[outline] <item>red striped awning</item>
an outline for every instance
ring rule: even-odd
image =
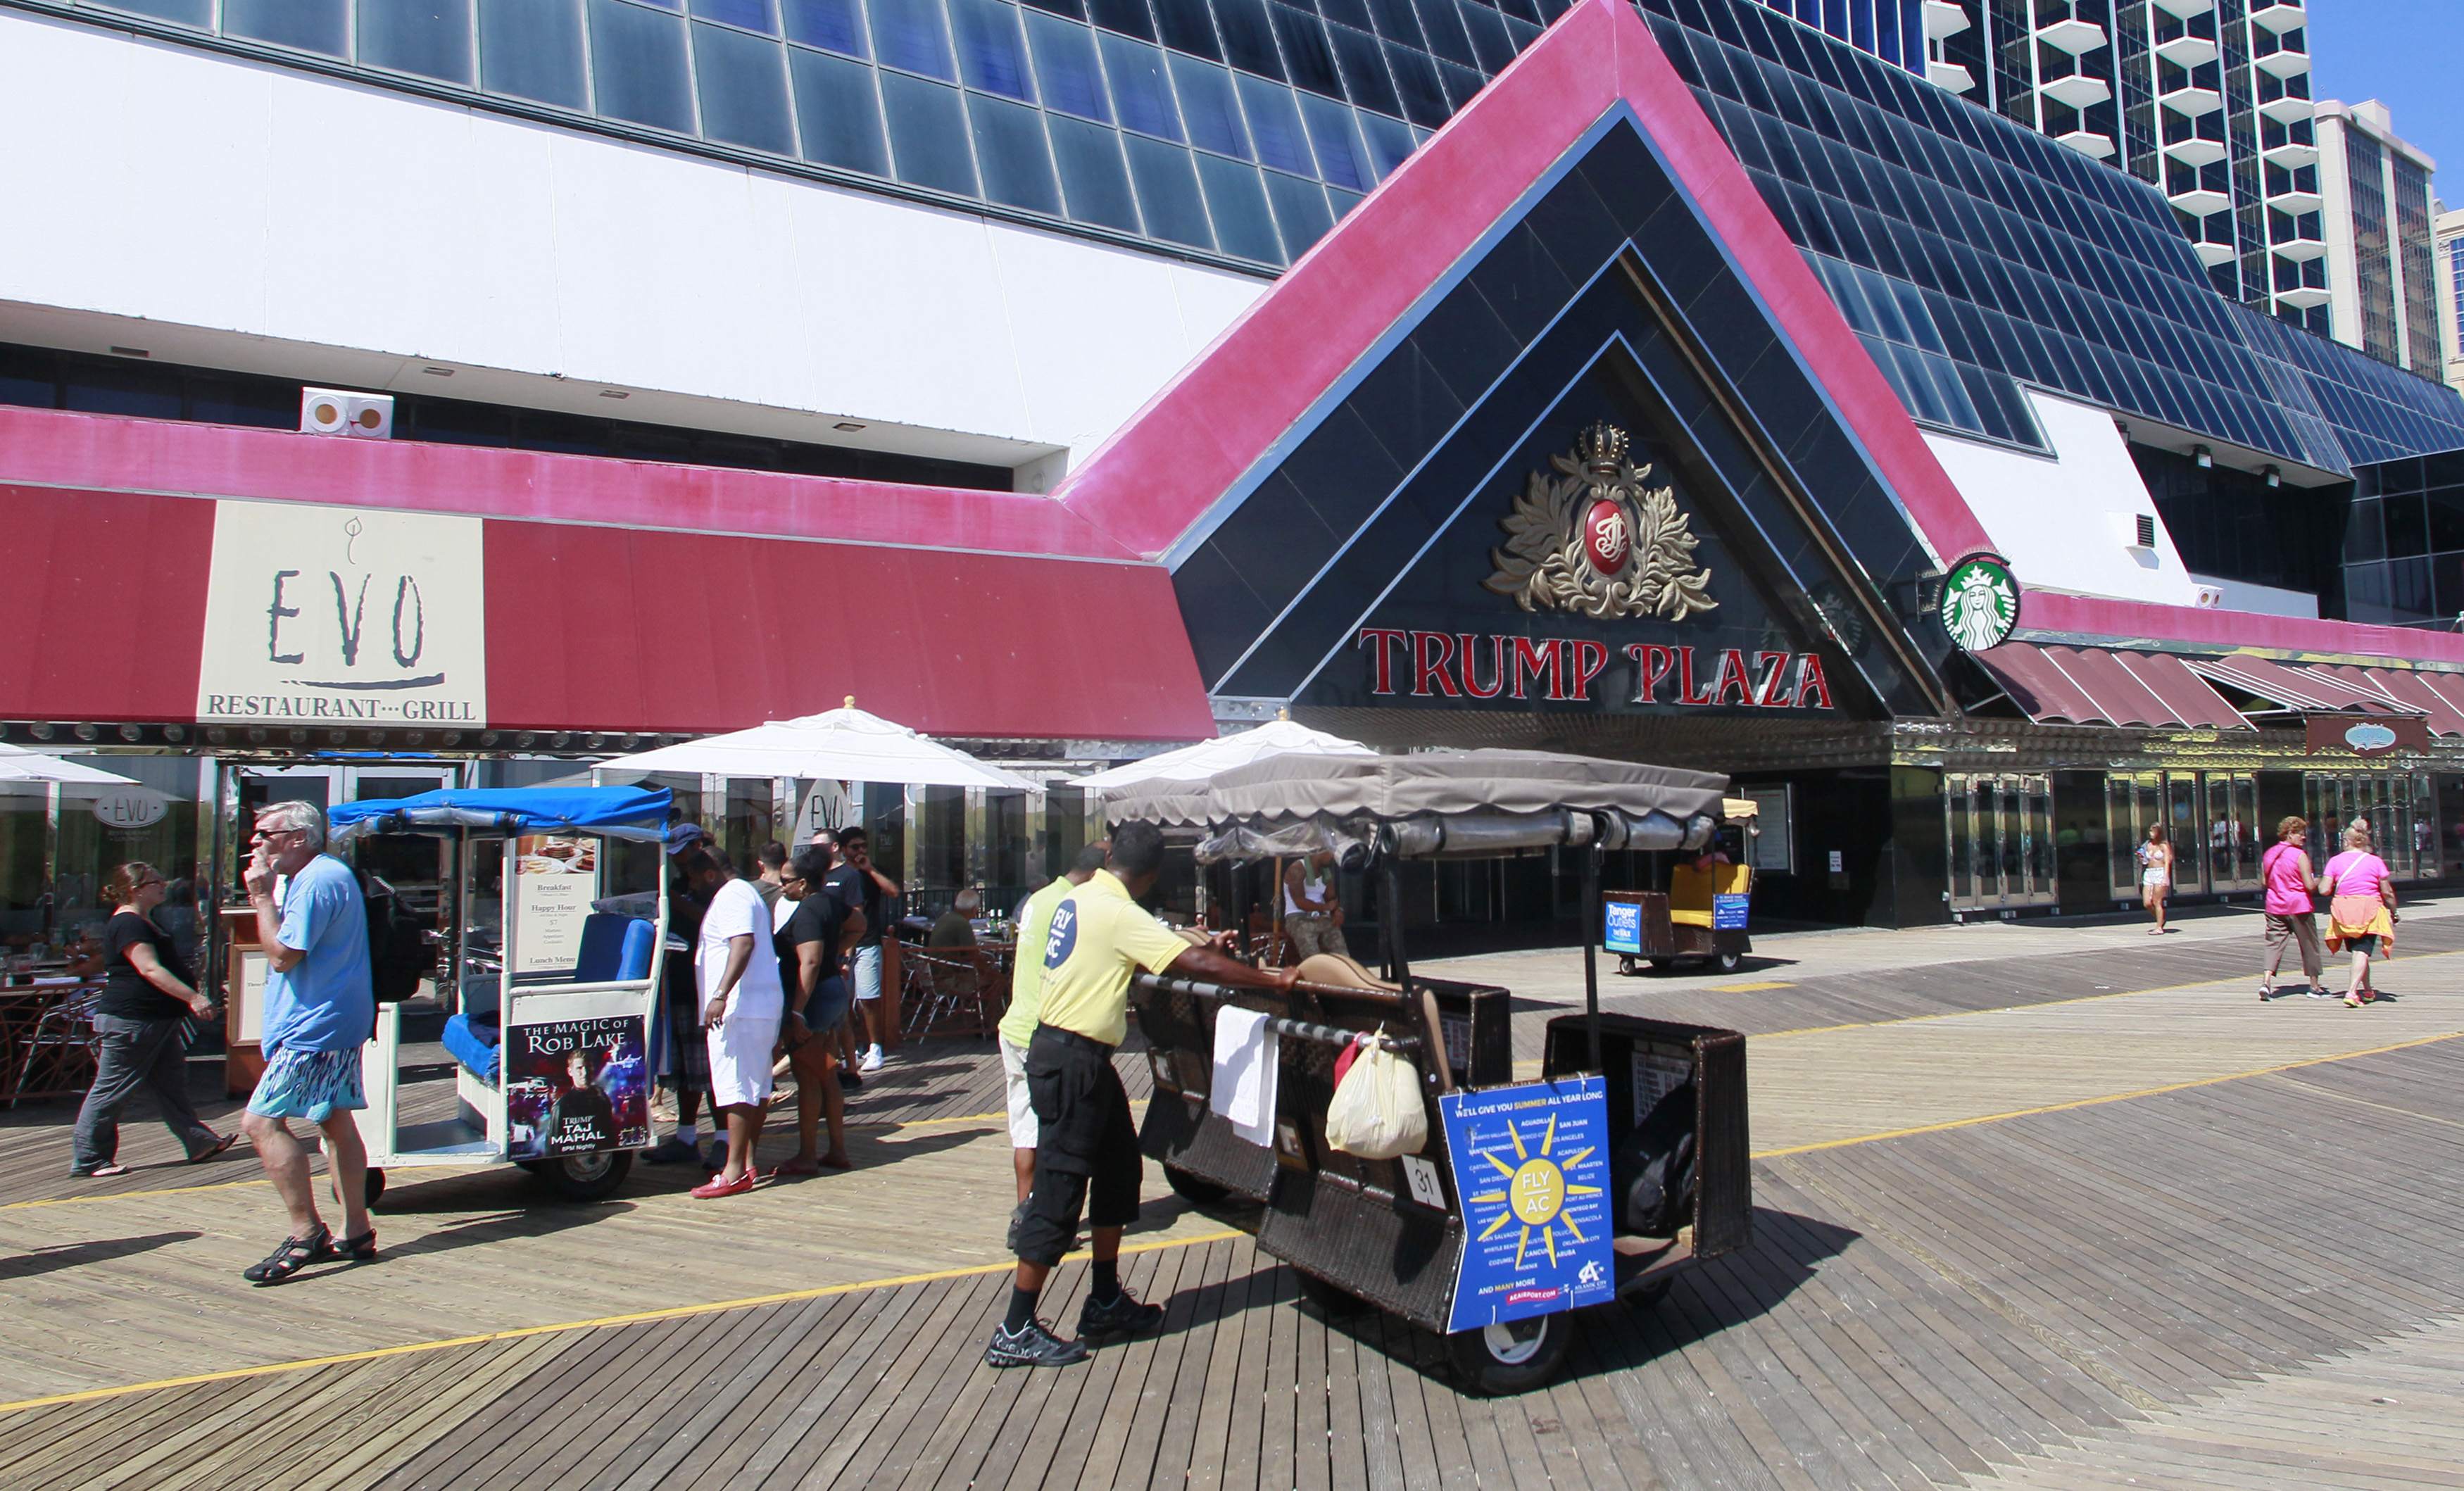
[[[2424,704],[2408,702],[2363,669],[2331,670],[2331,666],[2280,663],[2243,652],[2218,657],[2187,658],[2188,668],[2211,682],[2219,683],[2293,711],[2393,715],[2425,715],[2431,712]]]
[[[2222,729],[2249,729],[2249,723],[2180,658],[2170,654],[2010,642],[1976,656],[2024,712],[2039,723],[2169,728],[2199,727]]]

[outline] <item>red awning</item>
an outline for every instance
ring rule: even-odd
[[[2341,677],[2326,666],[2281,663],[2245,653],[2236,653],[2218,658],[2188,658],[2188,666],[2206,679],[2228,686],[2293,711],[2422,716],[2430,712],[2424,705],[2406,702],[2362,669],[2348,669],[2350,677]]]
[[[2325,669],[2342,680],[2366,682],[2402,703],[2417,707],[2427,713],[2430,729],[2436,735],[2464,735],[2464,675],[2439,673],[2404,669],[2337,665]]]
[[[1977,656],[2024,712],[2039,723],[2165,728],[2200,727],[2222,729],[2248,728],[2248,722],[2179,658],[2168,654],[2010,642]]]

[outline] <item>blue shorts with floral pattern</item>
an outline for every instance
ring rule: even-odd
[[[338,1111],[366,1108],[363,1086],[361,1050],[354,1048],[336,1051],[283,1049],[278,1051],[267,1066],[249,1102],[248,1110],[262,1116],[280,1118],[297,1117],[321,1125]]]

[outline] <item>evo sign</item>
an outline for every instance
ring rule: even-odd
[[[199,722],[406,726],[478,726],[487,720],[482,523],[478,518],[375,509],[226,500],[217,503],[196,713]]]

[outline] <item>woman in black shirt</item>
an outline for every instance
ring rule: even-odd
[[[165,1122],[183,1142],[191,1164],[210,1159],[229,1149],[237,1136],[217,1134],[199,1119],[187,1096],[186,1019],[209,1017],[217,1006],[197,989],[173,942],[150,918],[165,897],[165,879],[153,866],[136,861],[115,869],[105,887],[104,899],[118,906],[104,935],[106,974],[92,1020],[97,1037],[98,1072],[77,1116],[73,1133],[73,1176],[110,1177],[129,1173],[116,1160],[119,1110],[142,1088],[153,1094]]]

